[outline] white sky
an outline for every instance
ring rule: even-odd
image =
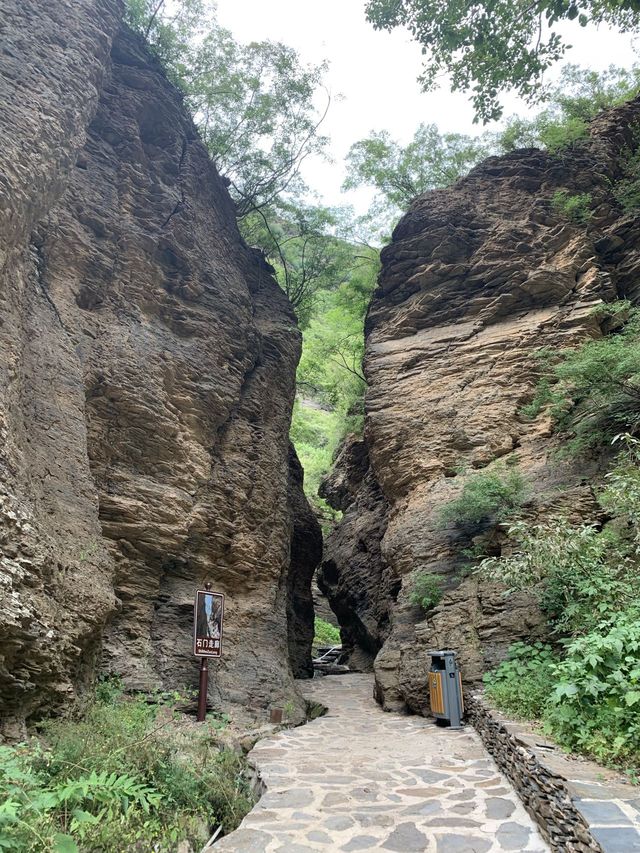
[[[473,124],[473,111],[464,94],[451,94],[446,86],[430,94],[421,93],[416,81],[421,65],[420,47],[404,31],[378,32],[365,20],[364,0],[267,0],[217,0],[219,23],[231,30],[239,41],[277,40],[294,47],[305,61],[316,63],[328,58],[330,67],[326,80],[334,98],[322,131],[331,137],[333,165],[311,160],[304,163],[303,177],[328,205],[353,204],[361,214],[367,207],[370,196],[368,192],[340,193],[340,187],[344,177],[343,159],[351,144],[374,130],[386,129],[396,138],[407,143],[420,122],[435,122],[441,130],[474,133],[483,129]],[[568,25],[564,32],[571,35],[574,47],[567,55],[567,61],[602,70],[612,64],[627,66],[637,60],[631,37],[607,30]],[[527,108],[513,96],[506,99],[506,113],[527,113]]]

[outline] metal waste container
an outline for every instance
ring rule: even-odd
[[[456,660],[456,653],[452,650],[434,650],[429,652],[431,659],[431,666],[429,674],[429,687],[431,711],[436,720],[441,720],[449,723],[450,727],[456,729],[462,728],[461,722],[464,711],[461,676]]]

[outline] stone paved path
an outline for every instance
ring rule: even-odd
[[[402,853],[488,853],[492,851],[549,851],[509,783],[492,761],[472,728],[457,733],[436,727],[431,720],[384,713],[372,699],[372,678],[366,674],[320,678],[302,684],[304,695],[329,707],[328,714],[304,726],[284,731],[258,743],[250,755],[266,786],[266,792],[238,830],[214,845],[215,853],[306,853],[310,851],[398,851]]]

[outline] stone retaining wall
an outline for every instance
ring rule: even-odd
[[[540,826],[542,832],[554,851],[565,851],[569,853],[602,853],[603,849],[592,835],[585,819],[575,805],[565,779],[557,775],[542,763],[515,732],[509,730],[504,721],[476,694],[465,697],[467,716],[480,735],[487,749],[515,787],[527,810]]]

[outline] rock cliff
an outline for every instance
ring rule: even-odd
[[[211,700],[264,706],[294,698],[288,643],[297,672],[307,667],[313,614],[301,604],[321,542],[301,490],[301,473],[287,442],[300,340],[292,309],[259,253],[244,246],[236,226],[233,205],[172,85],[137,37],[121,24],[121,7],[116,0],[3,0],[0,14],[3,48],[0,64],[0,298],[2,302],[0,329],[0,706],[4,733],[18,735],[25,720],[70,699],[88,684],[97,670],[116,673],[132,688],[193,686],[198,666],[190,651],[194,587],[209,579],[227,598],[223,661],[212,664]],[[312,542],[304,549],[297,544],[301,525]],[[288,607],[287,593],[296,589],[296,603]],[[297,618],[287,631],[287,610]]]
[[[542,626],[534,603],[525,593],[506,598],[501,590],[463,575],[464,549],[474,544],[463,531],[442,525],[441,508],[459,493],[470,471],[516,465],[526,481],[529,495],[524,512],[532,520],[568,507],[576,518],[592,518],[597,509],[589,483],[597,476],[598,461],[562,462],[556,457],[557,441],[546,420],[527,421],[519,412],[530,401],[539,375],[535,351],[570,347],[604,333],[593,307],[620,298],[638,299],[640,222],[622,212],[611,192],[634,140],[633,128],[640,118],[640,99],[602,115],[592,123],[590,137],[559,155],[530,149],[487,160],[451,188],[428,193],[417,199],[394,231],[392,242],[382,253],[382,273],[367,316],[365,368],[367,380],[365,442],[370,464],[346,489],[340,473],[337,505],[347,509],[341,526],[330,540],[320,576],[351,641],[369,656],[381,647],[374,664],[379,698],[386,707],[427,710],[427,649],[451,646],[459,651],[466,682],[474,682],[503,656],[512,641],[537,635]],[[427,616],[410,599],[413,572],[432,572],[444,576],[447,594]],[[586,226],[569,220],[552,201],[558,189],[570,194],[589,193],[592,217]],[[487,543],[499,552],[500,540]]]

